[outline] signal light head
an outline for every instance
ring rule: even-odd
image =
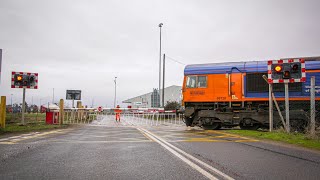
[[[297,72],[299,67],[298,64],[294,64],[293,66],[292,64],[292,70],[293,72]]]
[[[282,66],[278,65],[273,69],[277,72],[281,72],[282,70]]]
[[[33,77],[35,76],[30,76],[29,81],[31,83],[33,83],[35,78]]]
[[[286,79],[290,79],[291,75],[290,77],[290,71],[285,71],[283,75],[283,78]]]
[[[17,81],[22,81],[23,77],[20,75],[18,76],[17,77]]]

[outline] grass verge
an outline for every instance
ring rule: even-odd
[[[61,125],[63,126],[57,125],[53,125],[47,124],[43,121],[40,121],[36,122],[30,122],[25,125],[24,126],[18,123],[7,124],[5,129],[1,128],[0,129],[0,134],[13,133],[25,132],[29,132],[45,130],[61,128],[65,128],[69,126],[67,125]]]
[[[259,139],[264,139],[287,143],[296,145],[304,147],[313,149],[320,150],[320,140],[319,138],[315,139],[310,138],[308,135],[299,133],[288,133],[281,131],[268,132],[247,130],[228,130],[227,133],[236,134],[243,136],[252,137]]]

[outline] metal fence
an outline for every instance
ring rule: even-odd
[[[120,116],[121,122],[122,122],[129,125],[146,125],[150,126],[167,125],[180,125],[184,124],[183,114],[178,114],[171,112],[161,112],[163,113],[156,112],[152,113],[148,112],[142,112],[138,113],[132,112],[122,112]],[[97,121],[101,121],[105,119],[115,121],[115,113],[110,111],[104,111],[102,112],[97,114]]]
[[[151,126],[166,125],[183,125],[184,121],[183,114],[177,114],[174,112],[132,112],[125,110],[120,114],[121,122],[131,125],[147,125]],[[116,113],[111,109],[106,109],[100,112],[94,109],[85,109],[72,108],[68,109],[64,109],[63,122],[65,124],[87,124],[91,123],[95,121],[101,122],[102,120],[115,121]],[[57,116],[59,112],[53,112],[53,123],[59,123],[59,120]]]
[[[97,119],[97,112],[93,109],[81,109],[73,108],[71,109],[64,109],[63,123],[66,124],[87,124],[92,122],[92,121]]]
[[[286,117],[286,104],[284,98],[279,98],[275,96],[276,101],[274,101],[274,110],[273,117],[274,121],[273,122],[276,127],[283,127],[286,131],[297,132],[311,133],[313,135],[318,132],[320,132],[320,101],[318,100],[320,91],[320,88],[318,91],[315,85],[315,81],[314,77],[310,77],[309,83],[311,84],[308,89],[304,93],[309,95],[302,98],[298,98],[294,91],[290,91],[289,104],[288,102],[289,108],[289,126]],[[285,125],[283,125],[281,118],[283,118]],[[277,112],[280,110],[281,113]],[[290,85],[289,88],[290,90]]]

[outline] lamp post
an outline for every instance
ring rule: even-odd
[[[115,85],[115,91],[114,104],[114,108],[116,108],[116,82],[117,78],[116,76],[114,81]]]
[[[159,87],[158,92],[159,90],[159,94],[160,96],[161,81],[161,39],[162,41],[161,36],[161,29],[163,25],[163,23],[161,23],[159,24],[160,32],[160,45],[159,60]],[[159,101],[159,107],[161,107],[160,102],[160,98]]]

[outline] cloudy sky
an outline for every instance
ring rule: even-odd
[[[39,72],[39,90],[27,90],[27,102],[37,104],[52,101],[52,92],[54,87],[56,103],[60,98],[65,98],[65,89],[81,89],[84,103],[90,106],[94,98],[94,105],[112,106],[114,95],[114,77],[117,76],[117,99],[119,103],[123,100],[149,92],[158,86],[159,44],[159,23],[163,22],[163,51],[166,55],[180,63],[167,59],[166,86],[182,84],[184,64],[275,59],[287,57],[320,56],[320,10],[320,1],[296,0],[268,0],[262,1],[232,0],[228,1],[224,0],[0,0],[0,47],[3,51],[0,94],[8,97],[8,104],[12,93],[13,102],[21,102],[22,89],[10,89],[10,75],[11,71]]]

